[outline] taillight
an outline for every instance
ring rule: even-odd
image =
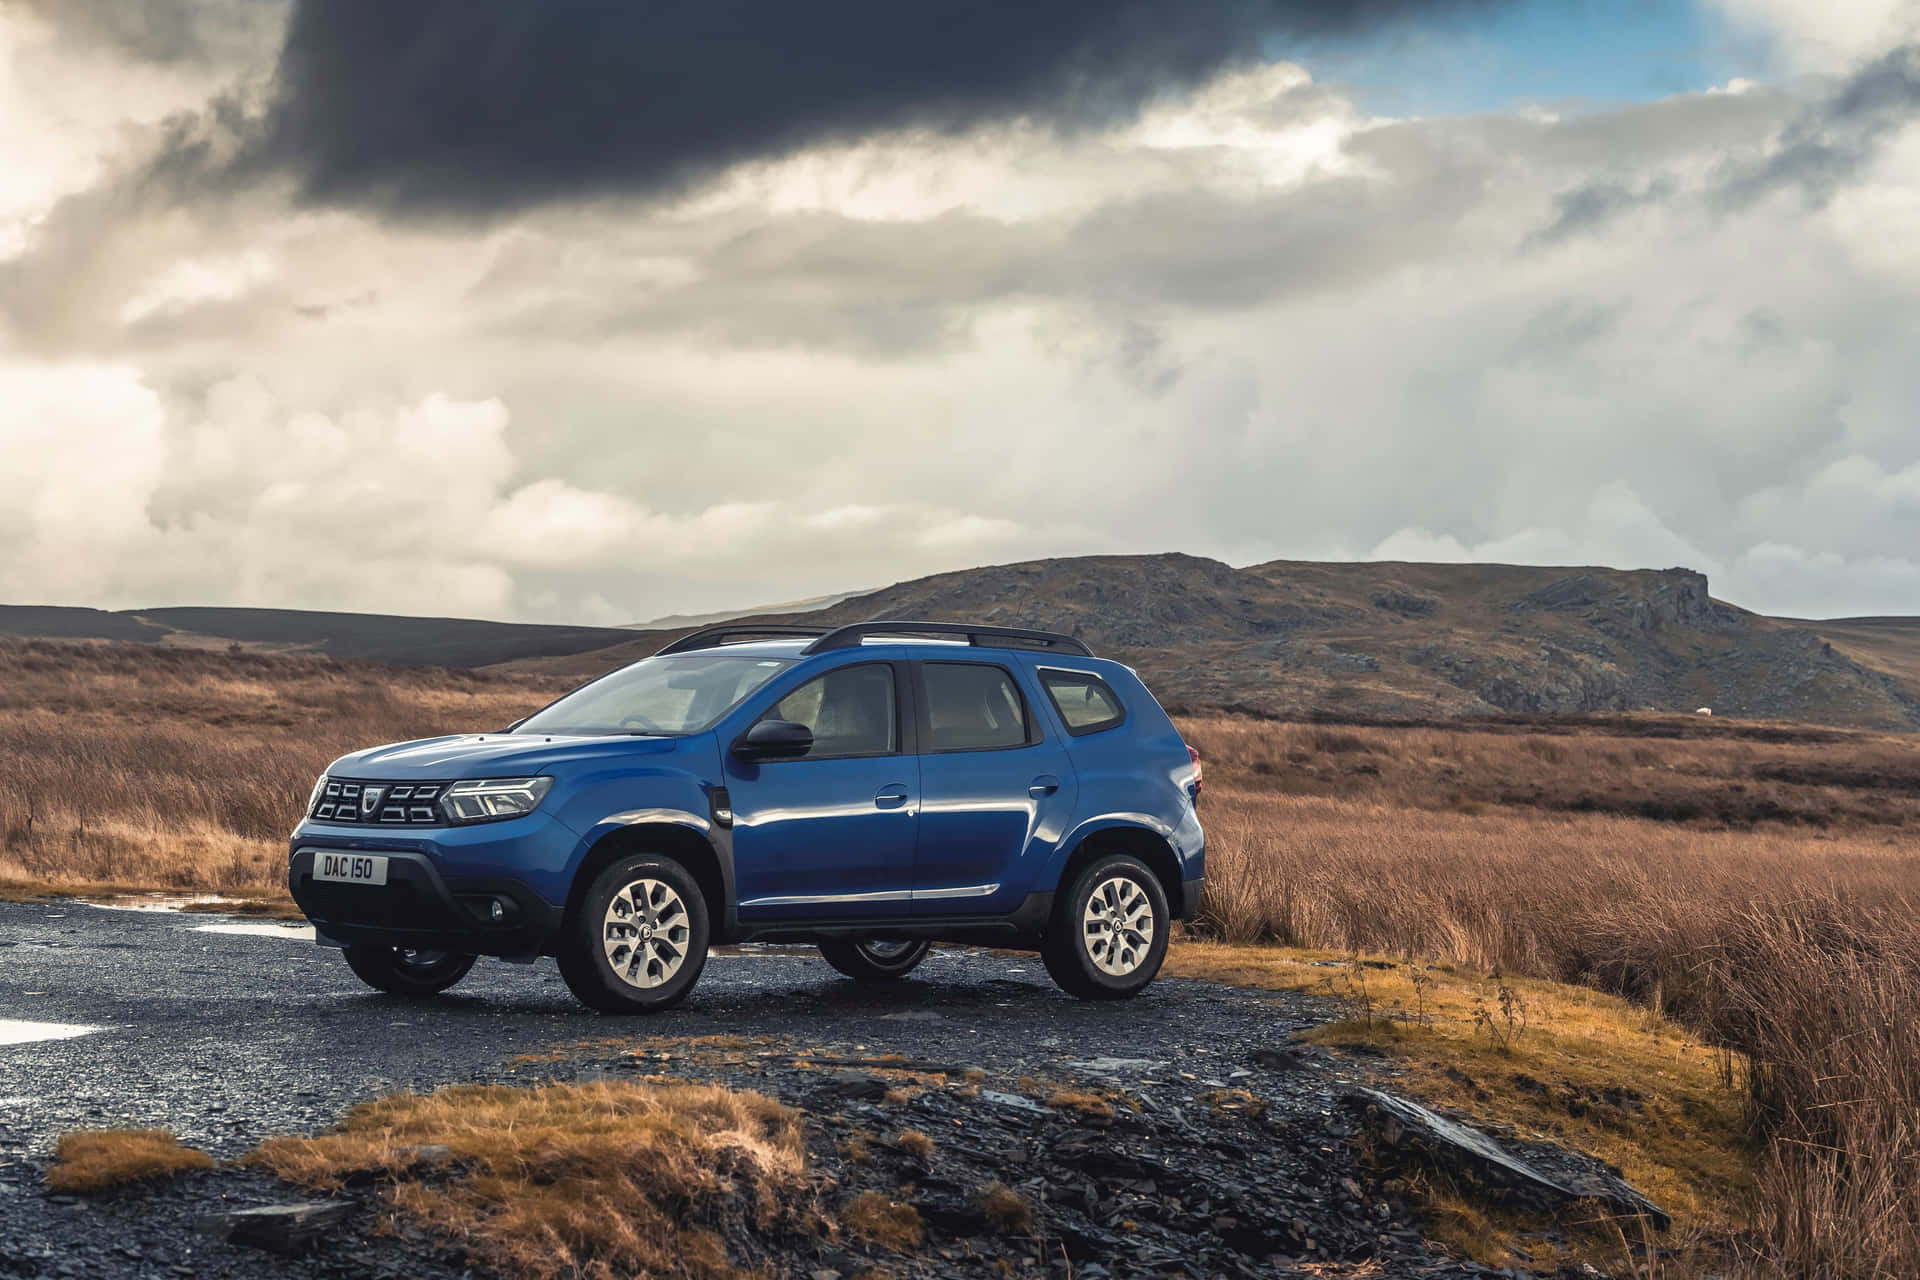
[[[1203,789],[1203,768],[1200,755],[1197,749],[1189,746],[1188,750],[1194,771],[1192,786],[1192,795],[1197,801]]]

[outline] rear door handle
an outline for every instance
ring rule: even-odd
[[[898,808],[905,804],[909,797],[908,789],[902,784],[889,784],[878,792],[874,799],[876,807],[884,809]]]
[[[1057,792],[1060,786],[1059,779],[1052,775],[1041,775],[1033,780],[1029,787],[1029,794],[1033,797],[1039,797]]]

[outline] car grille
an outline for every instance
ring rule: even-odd
[[[310,815],[315,820],[368,826],[422,826],[443,824],[444,820],[436,802],[449,784],[442,782],[416,783],[390,783],[328,778]]]

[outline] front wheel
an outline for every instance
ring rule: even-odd
[[[1079,874],[1057,903],[1041,953],[1049,974],[1062,989],[1080,999],[1111,1000],[1129,998],[1149,986],[1160,969],[1168,944],[1171,916],[1164,890],[1156,876],[1140,861],[1124,854],[1097,859]]]
[[[862,981],[899,979],[905,976],[920,964],[930,952],[931,943],[924,940],[908,940],[888,941],[876,939],[831,939],[819,943],[821,954],[832,967],[847,977]]]
[[[590,885],[557,956],[561,975],[574,995],[590,1007],[605,1013],[643,1013],[663,1010],[681,1001],[697,982],[706,961],[710,934],[707,906],[695,880],[681,864],[658,855],[644,854],[621,859],[601,872]]]
[[[478,957],[468,954],[355,943],[344,948],[344,955],[353,972],[370,987],[393,995],[415,997],[437,994],[448,989],[465,977]]]

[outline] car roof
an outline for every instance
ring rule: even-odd
[[[1044,665],[1075,667],[1107,661],[1078,653],[1064,654],[1022,644],[995,645],[967,643],[963,641],[908,637],[889,637],[869,639],[859,644],[807,656],[804,652],[811,642],[809,636],[735,642],[665,655],[669,657],[725,655],[746,657],[792,659],[808,656],[819,658],[876,652],[894,656],[924,657],[934,653],[943,657],[966,653],[1017,654],[1032,658]]]

